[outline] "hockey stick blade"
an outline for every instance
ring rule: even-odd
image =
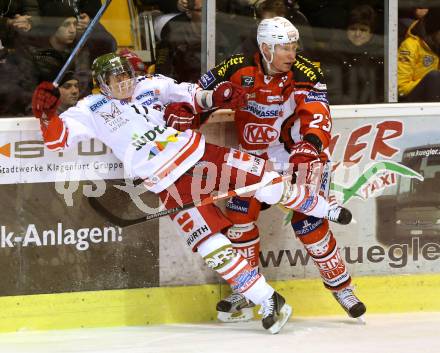
[[[89,200],[93,208],[105,217],[107,217],[109,221],[123,228],[135,225],[176,213],[192,208],[210,204],[236,196],[252,193],[263,187],[280,183],[291,179],[291,175],[281,176],[274,179],[269,182],[261,182],[246,186],[233,190],[210,196],[202,200],[195,201],[169,209],[162,210],[156,213],[148,214],[141,218],[130,220],[119,218],[112,214],[97,201],[92,199]]]
[[[95,16],[90,22],[88,26],[75,46],[72,50],[67,60],[52,83],[53,83],[54,87],[58,87],[60,82],[62,79],[65,73],[71,64],[74,58],[78,52],[83,46],[89,37],[92,31],[96,24],[100,19],[107,8],[110,4],[112,0],[106,0],[99,10]]]

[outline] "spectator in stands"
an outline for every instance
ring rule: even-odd
[[[295,25],[299,31],[300,35],[300,50],[306,51],[308,56],[311,51],[315,49],[315,41],[312,28],[307,18],[304,13],[300,10],[300,6],[298,0],[284,0],[287,9],[285,17]],[[265,0],[268,2],[270,0]]]
[[[99,23],[97,23],[94,28],[92,36],[87,41],[85,45],[90,53],[90,62],[93,62],[94,59],[106,53],[117,51],[117,43],[113,36],[106,30],[104,26]],[[79,1],[73,1],[74,9],[78,16],[77,39],[78,41],[79,39],[89,24],[91,20],[99,10],[101,6],[101,0],[81,0]]]
[[[47,4],[45,21],[25,35],[20,36],[17,42],[15,54],[9,61],[9,65],[18,67],[19,74],[16,80],[22,90],[21,94],[28,103],[24,111],[30,113],[30,99],[33,91],[37,84],[43,81],[53,81],[68,58],[75,43],[77,31],[77,19],[72,8],[62,3],[54,2]],[[85,47],[75,57],[71,67],[79,81],[81,96],[87,94],[91,91],[90,64],[90,54]]]
[[[258,0],[219,0],[217,6],[218,10],[222,12],[252,18],[250,17],[255,17],[255,7]]]
[[[74,12],[77,22],[76,40],[79,39],[90,22],[99,10],[101,6],[101,0],[77,0],[73,1],[59,0],[23,0],[26,13],[33,15],[33,22],[38,26],[44,26],[46,16],[53,17],[54,13],[52,3],[56,10],[60,5],[64,7],[70,7]],[[89,54],[91,63],[97,57],[109,52],[113,52],[117,50],[117,43],[111,34],[99,23],[97,23],[91,35],[85,44]],[[64,15],[60,12],[60,16]]]
[[[10,59],[9,55],[0,65],[0,116],[5,117],[10,117],[25,116],[25,107],[30,104],[31,95],[24,96],[22,88],[19,84],[17,78],[20,74],[18,67],[9,63]]]
[[[196,0],[192,1],[188,1],[188,7],[186,12],[172,18],[163,28],[160,35],[161,39],[156,48],[156,72],[173,78],[179,81],[183,81],[192,82],[197,81],[201,74],[201,22],[202,0]],[[221,32],[217,30],[216,41],[216,48],[221,54],[224,50],[225,44],[225,40]]]
[[[193,0],[141,0],[140,2],[144,5],[148,5],[152,6],[153,5],[157,6],[162,13],[166,14],[170,13],[185,12],[187,11],[190,6],[191,8],[190,2]]]
[[[101,0],[22,0],[25,12],[25,13],[33,16],[34,24],[39,25],[44,21],[44,9],[48,3],[60,3],[69,6],[74,9],[74,10],[78,18],[82,14],[86,14],[89,19],[94,17],[98,11],[101,6]],[[83,23],[79,22],[79,32],[81,32],[81,27],[85,28],[88,23],[86,17],[82,15]]]
[[[14,48],[14,41],[17,35],[28,32],[32,27],[31,21],[32,17],[26,14],[21,0],[14,1],[10,0],[0,0],[0,80],[3,84],[0,84],[0,116],[15,116],[24,115],[23,107],[25,102],[21,98],[21,89],[17,83],[16,78],[19,73],[18,69],[8,63],[9,57],[9,50]]]
[[[399,7],[398,22],[398,43],[400,47],[400,45],[406,37],[408,32],[409,27],[416,21],[424,17],[428,12],[430,8],[414,7],[408,9]]]
[[[414,102],[422,101],[427,102],[440,101],[440,74],[439,67],[440,45],[440,8],[430,8],[429,12],[421,19],[412,24],[408,31],[408,36],[402,43],[399,48],[398,59],[398,88],[400,100]]]
[[[23,6],[22,1],[0,0],[0,49],[5,48],[13,48],[13,43],[14,35],[17,31],[21,31],[28,32],[32,27],[31,21],[32,17],[26,14],[25,14]],[[0,61],[2,58],[0,54],[0,56]],[[6,53],[4,51],[3,55]]]
[[[57,114],[60,114],[77,103],[79,98],[79,82],[75,75],[74,71],[67,71],[64,76],[60,82],[59,88],[60,96],[60,103],[57,109]]]
[[[334,104],[357,104],[382,103],[384,99],[384,48],[383,37],[375,35],[376,17],[376,11],[369,5],[361,5],[351,9],[345,31],[339,36],[334,37],[332,44],[332,50],[322,57],[322,68],[327,78],[330,101]]]
[[[306,18],[299,10],[296,1],[276,0],[259,0],[254,4],[255,8],[255,15],[258,21],[263,19],[272,18],[278,16],[289,19],[295,26],[299,30],[301,38],[300,40],[301,52],[308,48],[313,48],[313,36],[311,28]],[[258,22],[256,20],[251,31],[246,31],[244,39],[240,41],[240,45],[234,50],[234,53],[242,53],[248,56],[253,54],[259,50],[256,42]]]
[[[39,12],[44,15],[44,20],[25,36],[21,36],[17,44],[15,64],[19,66],[20,73],[20,84],[23,88],[23,94],[28,95],[32,93],[36,85],[42,81],[52,81],[55,77],[70,55],[72,49],[78,39],[78,11],[65,2],[52,0],[40,3]],[[75,72],[75,76],[79,80],[80,98],[90,93],[93,86],[91,78],[91,64],[95,57],[105,52],[116,50],[116,43],[113,38],[99,23],[92,32],[84,47],[77,53],[70,68]]]
[[[255,15],[258,20],[254,19],[251,30],[247,31],[240,31],[238,27],[235,32],[241,33],[243,37],[238,46],[233,52],[233,54],[239,53],[243,54],[247,56],[252,56],[259,51],[257,41],[256,42],[257,34],[257,29],[259,21],[260,20],[268,18],[272,18],[277,16],[282,17],[286,17],[287,8],[283,0],[277,0],[261,1],[261,0],[256,2],[255,7]]]

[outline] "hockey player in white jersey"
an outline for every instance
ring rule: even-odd
[[[167,209],[193,201],[195,197],[202,199],[209,197],[210,192],[220,190],[224,187],[231,189],[264,181],[269,183],[254,194],[257,199],[268,204],[280,203],[291,209],[344,224],[351,220],[351,213],[346,209],[336,205],[329,205],[327,201],[314,193],[305,185],[293,185],[289,182],[270,184],[271,180],[279,176],[276,172],[268,171],[264,160],[240,151],[207,143],[200,132],[188,129],[182,132],[166,125],[166,118],[175,112],[177,108],[163,109],[163,104],[172,101],[181,102],[183,108],[191,105],[192,109],[199,111],[220,107],[239,108],[245,98],[242,92],[228,81],[210,91],[201,90],[197,85],[179,84],[162,76],[156,76],[136,78],[129,62],[124,58],[112,53],[97,58],[92,66],[94,78],[99,85],[102,94],[88,96],[60,115],[55,114],[58,101],[53,85],[47,82],[40,84],[34,92],[32,104],[34,114],[40,121],[45,147],[54,151],[69,147],[84,139],[96,138],[105,143],[124,164],[125,173],[130,177],[142,179],[147,189],[158,194]],[[232,224],[213,203],[179,212],[171,216],[179,234],[190,248],[202,256],[206,264],[226,280],[234,290],[261,307],[263,327],[273,333],[278,333],[291,315],[291,309],[283,297],[272,288],[261,274],[254,270],[240,254],[234,251],[228,238],[220,232]],[[205,187],[209,182],[211,189]]]

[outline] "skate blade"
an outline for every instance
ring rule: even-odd
[[[222,312],[218,311],[217,319],[221,322],[228,323],[242,322],[246,322],[252,320],[254,316],[253,312],[253,308],[244,308],[239,311],[234,313],[224,312]]]
[[[366,325],[366,322],[365,315],[362,315],[356,318],[356,319],[358,323],[362,325]]]
[[[292,314],[292,309],[288,304],[284,304],[280,311],[280,318],[275,324],[271,326],[268,330],[271,334],[277,334],[287,322]]]

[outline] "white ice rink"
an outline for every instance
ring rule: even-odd
[[[0,334],[0,353],[78,353],[82,352],[93,353],[195,353],[280,353],[284,352],[297,353],[440,353],[440,313],[414,313],[410,314],[367,315],[367,325],[361,325],[345,317],[301,318],[294,317],[278,335],[271,335],[263,331],[259,321],[239,324],[188,324],[136,327],[128,327],[101,329],[86,329],[42,332],[23,332]]]

